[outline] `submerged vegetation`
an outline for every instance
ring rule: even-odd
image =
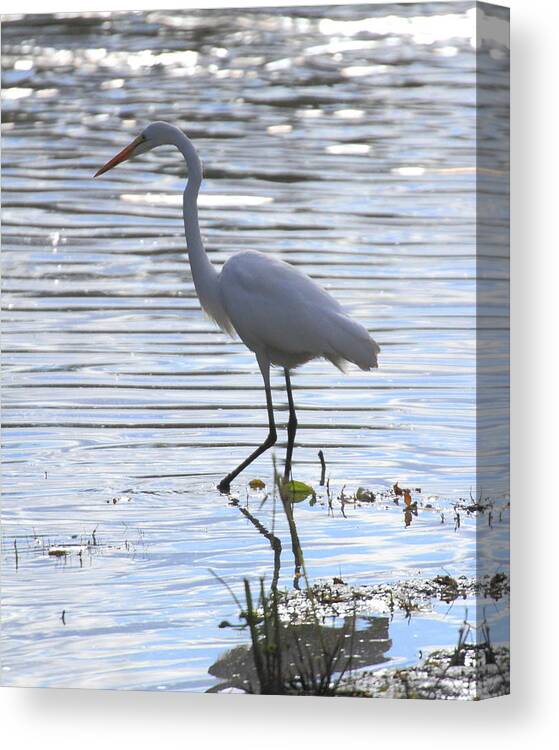
[[[17,571],[30,560],[40,557],[61,562],[65,565],[76,564],[80,567],[90,563],[94,557],[109,553],[137,555],[146,551],[146,547],[143,532],[138,529],[133,532],[133,539],[127,526],[123,527],[124,535],[119,539],[112,538],[107,539],[104,535],[100,535],[97,525],[89,532],[65,534],[40,534],[35,532],[19,536],[13,539],[13,547],[15,567]]]
[[[352,508],[356,509],[366,506],[380,509],[399,508],[403,515],[404,526],[408,527],[424,513],[437,516],[441,524],[452,523],[455,529],[460,529],[463,518],[475,518],[484,517],[488,526],[503,522],[510,510],[509,497],[495,498],[484,496],[481,492],[475,498],[470,491],[468,498],[461,497],[449,505],[448,501],[437,496],[424,494],[421,487],[409,487],[401,486],[398,480],[386,486],[373,489],[360,485],[350,491],[345,484],[336,494],[331,490],[330,477],[326,477],[326,462],[322,449],[319,453],[320,467],[320,480],[317,487],[301,481],[281,481],[281,498],[292,503],[300,503],[307,500],[310,506],[316,505],[326,507],[331,514],[338,510],[343,517]],[[251,492],[261,496],[263,503],[269,498],[265,482],[258,477],[248,481],[246,497],[248,501]],[[273,490],[280,489],[276,478]],[[238,499],[234,494],[232,499]]]

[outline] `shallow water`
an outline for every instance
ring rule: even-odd
[[[376,582],[416,575],[475,574],[476,519],[463,516],[457,529],[452,504],[476,488],[475,60],[470,5],[437,3],[411,6],[143,13],[6,18],[3,25],[3,419],[4,493],[2,513],[3,682],[18,685],[205,690],[219,682],[207,670],[231,645],[246,642],[246,634],[217,628],[221,619],[235,620],[236,606],[210,569],[240,592],[243,577],[272,576],[272,550],[250,519],[213,488],[265,436],[266,413],[260,378],[252,353],[214,328],[201,314],[185,256],[180,200],[185,178],[183,165],[173,150],[161,149],[92,181],[92,173],[153,118],[182,125],[195,141],[206,167],[199,216],[210,259],[219,266],[231,253],[251,247],[291,262],[320,281],[369,329],[382,347],[379,371],[342,375],[326,362],[312,362],[292,375],[299,420],[293,476],[317,486],[320,470],[316,452],[323,448],[332,489],[421,487],[419,513],[406,528],[401,506],[383,502],[329,511],[325,497],[296,505],[296,521],[310,578],[340,576],[349,582]],[[387,657],[394,664],[413,663],[420,649],[453,644],[466,608],[462,603],[407,620],[397,615],[389,625]],[[494,332],[495,415],[507,412],[508,382],[501,369],[507,355],[507,263],[498,241],[485,260],[495,289],[485,313],[487,330]],[[283,541],[280,585],[292,586],[293,562],[286,524],[271,500],[251,495],[247,509]],[[489,460],[496,496],[507,494],[507,439],[501,431]],[[507,514],[494,526],[488,572],[506,568]],[[256,462],[233,486],[244,507],[249,479],[258,476],[271,485],[271,454]],[[279,372],[273,383],[279,424],[286,426],[286,399]],[[497,76],[494,124],[496,138],[507,126]],[[497,606],[491,614],[496,639],[506,639],[506,617]],[[505,52],[497,39],[486,51],[498,64]],[[48,555],[49,547],[75,544],[65,557]]]

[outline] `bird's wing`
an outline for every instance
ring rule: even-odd
[[[220,288],[226,311],[241,339],[251,348],[265,347],[280,352],[326,356],[336,363],[347,359],[365,367],[376,366],[376,345],[362,326],[349,318],[335,299],[310,278],[292,266],[257,252],[248,251],[231,257],[223,267],[220,278]],[[367,355],[358,351],[364,347]],[[349,341],[356,338],[353,347]]]

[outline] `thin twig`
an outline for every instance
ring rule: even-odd
[[[323,451],[319,449],[318,454],[318,455],[321,465],[321,471],[320,486],[324,486],[325,482],[326,464]]]

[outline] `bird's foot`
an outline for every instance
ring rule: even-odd
[[[223,494],[229,494],[230,492],[230,481],[226,478],[224,478],[217,486],[218,491],[222,493]]]

